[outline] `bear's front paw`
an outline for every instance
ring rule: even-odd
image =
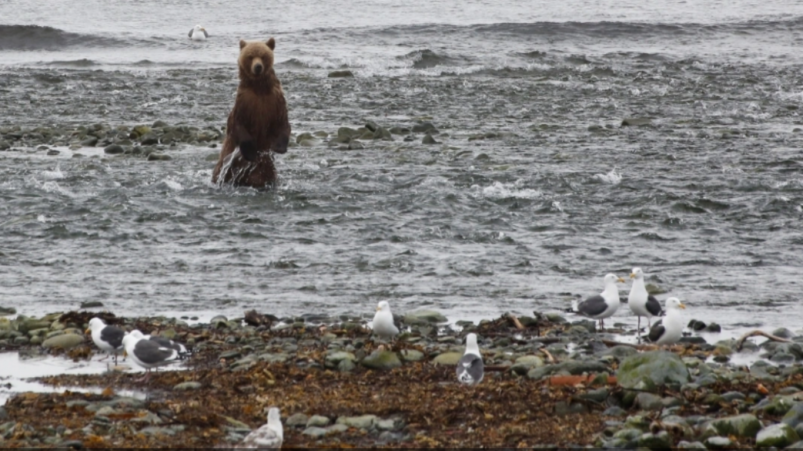
[[[272,150],[277,153],[282,154],[286,153],[288,148],[289,142],[289,136],[285,136],[278,138],[272,147]]]
[[[256,161],[257,157],[257,149],[254,141],[249,140],[245,141],[241,141],[239,146],[241,154],[245,160],[252,162]]]

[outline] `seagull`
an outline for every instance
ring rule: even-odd
[[[471,333],[466,336],[466,347],[465,352],[457,364],[456,371],[458,381],[464,384],[471,385],[475,385],[480,383],[484,376],[484,364],[478,347],[476,334]]]
[[[628,304],[630,308],[638,317],[638,334],[641,338],[640,321],[641,316],[646,316],[648,323],[648,328],[650,328],[650,318],[654,316],[661,316],[662,310],[659,301],[653,296],[648,294],[644,282],[644,274],[640,267],[634,267],[629,277],[634,280],[628,298]]]
[[[107,353],[113,353],[115,366],[117,363],[117,351],[123,348],[122,340],[125,335],[125,331],[115,326],[106,325],[100,318],[94,317],[89,321],[89,326],[84,333],[91,333],[92,340],[99,348]],[[108,358],[108,355],[101,359],[102,360]]]
[[[393,321],[393,316],[387,301],[380,301],[378,304],[375,315],[372,322],[373,333],[384,339],[391,339],[399,333],[399,329],[395,325]]]
[[[573,305],[573,310],[586,317],[599,320],[600,329],[604,329],[604,319],[612,316],[618,309],[620,305],[619,292],[616,283],[625,283],[624,279],[609,272],[604,278],[604,289],[600,294],[590,297],[578,304]]]
[[[153,341],[163,347],[173,349],[177,351],[180,358],[184,359],[183,358],[190,354],[185,346],[170,339],[163,337],[159,336],[145,335],[140,331],[136,329],[128,333],[134,337]]]
[[[135,363],[146,369],[146,375],[139,381],[147,381],[150,377],[150,372],[152,368],[172,363],[180,358],[178,352],[174,349],[161,346],[157,342],[143,338],[139,338],[129,333],[123,339],[123,344],[125,348],[125,353],[131,356]]]
[[[281,422],[279,408],[275,407],[270,407],[267,417],[267,423],[249,434],[243,441],[238,444],[237,448],[279,449],[280,449],[283,441],[283,426]]]
[[[189,38],[195,41],[202,41],[207,39],[208,35],[204,27],[200,25],[196,25],[195,27],[190,30],[188,34]]]
[[[648,337],[649,341],[660,345],[667,344],[674,344],[680,340],[684,326],[684,322],[681,314],[680,309],[686,309],[686,307],[677,297],[671,297],[666,300],[666,317],[658,321],[650,330]]]

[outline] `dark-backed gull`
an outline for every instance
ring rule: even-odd
[[[625,283],[624,279],[609,272],[604,278],[604,289],[600,294],[591,297],[572,307],[576,312],[586,317],[599,320],[600,329],[604,329],[604,319],[613,316],[620,306],[619,292],[616,283]]]
[[[654,325],[650,329],[648,337],[649,341],[660,345],[677,343],[680,339],[682,335],[682,331],[684,327],[684,323],[680,309],[685,309],[686,307],[677,297],[671,297],[666,300],[666,315]]]
[[[650,326],[650,319],[654,316],[661,316],[662,312],[660,304],[656,298],[648,293],[645,286],[643,271],[637,267],[632,270],[630,277],[633,281],[628,298],[628,304],[630,308],[638,317],[638,328],[637,332],[639,337],[641,336],[640,324],[640,320],[642,316],[646,317],[648,322],[648,329]]]
[[[159,345],[157,342],[137,337],[131,334],[127,334],[123,339],[123,344],[126,354],[131,356],[132,360],[138,365],[146,369],[146,375],[141,380],[147,381],[150,377],[150,372],[152,368],[169,364],[179,360],[179,354],[177,350]]]
[[[93,342],[102,350],[107,353],[113,354],[115,365],[117,362],[117,352],[123,348],[122,342],[125,335],[125,331],[115,326],[105,324],[100,318],[94,317],[89,322],[89,326],[86,332],[91,334]],[[102,359],[108,358],[108,355]]]
[[[190,30],[188,34],[189,38],[195,41],[202,41],[208,38],[208,34],[205,29],[205,28],[200,25],[196,25],[195,27]]]

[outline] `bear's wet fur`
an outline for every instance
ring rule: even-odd
[[[288,118],[287,107],[280,82],[273,69],[275,40],[271,38],[265,42],[252,42],[240,41],[240,55],[238,60],[240,81],[234,107],[229,114],[225,138],[217,164],[214,169],[212,179],[213,183],[224,182],[240,186],[263,187],[274,184],[278,180],[271,151],[282,154],[287,151],[291,130]]]

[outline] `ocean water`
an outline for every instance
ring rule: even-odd
[[[236,89],[238,40],[276,38],[276,71],[284,85],[294,132],[336,131],[374,121],[388,128],[430,121],[438,128],[437,145],[422,145],[422,134],[366,143],[362,150],[342,151],[327,146],[295,147],[275,159],[282,181],[274,191],[212,186],[213,148],[182,145],[168,151],[174,160],[154,163],[135,156],[105,157],[101,148],[66,149],[54,157],[36,146],[15,145],[0,155],[0,302],[28,315],[76,307],[83,301],[98,300],[119,315],[238,315],[251,308],[280,315],[371,313],[378,300],[388,300],[397,313],[423,307],[440,309],[452,320],[567,309],[572,299],[597,293],[607,271],[626,276],[634,265],[644,268],[648,280],[688,303],[688,317],[720,323],[731,335],[751,328],[799,327],[803,251],[802,52],[803,4],[777,1],[597,1],[593,2],[445,1],[251,2],[175,1],[110,4],[98,1],[3,1],[0,11],[0,127],[123,125],[149,124],[157,120],[198,127],[223,127]],[[208,41],[191,42],[186,33],[198,22],[210,32]],[[649,118],[648,126],[622,127],[623,118]],[[354,78],[327,78],[332,70],[351,70]],[[636,324],[624,305],[615,320]]]

